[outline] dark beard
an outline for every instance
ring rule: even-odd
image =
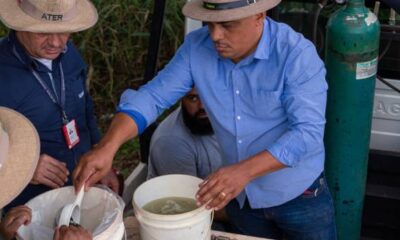
[[[203,110],[196,112],[195,116],[190,116],[186,109],[182,106],[181,110],[182,110],[183,121],[186,126],[190,131],[192,134],[197,135],[210,135],[214,133],[213,129],[210,122],[208,118],[209,117],[202,119],[197,118],[198,115],[202,113]]]

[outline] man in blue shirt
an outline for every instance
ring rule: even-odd
[[[217,210],[225,207],[230,220],[245,234],[274,238],[285,236],[290,239],[335,239],[335,227],[332,200],[322,174],[324,167],[324,146],[323,142],[327,85],[325,79],[325,68],[312,43],[286,25],[265,17],[265,11],[277,5],[281,0],[260,0],[256,1],[242,0],[192,0],[183,7],[184,15],[207,23],[206,27],[190,33],[169,64],[150,82],[137,91],[128,90],[123,93],[117,114],[108,131],[97,147],[82,158],[73,175],[75,187],[90,186],[109,170],[115,152],[122,143],[142,132],[165,109],[172,105],[195,85],[210,119],[222,152],[224,167],[213,173],[201,184],[196,196],[198,203]]]
[[[41,143],[41,154],[37,168],[30,183],[18,197],[5,208],[7,212],[12,207],[23,204],[32,198],[48,190],[72,184],[70,175],[80,157],[99,141],[100,136],[95,119],[92,102],[85,85],[86,75],[86,65],[75,47],[69,39],[70,33],[88,29],[96,23],[98,18],[97,11],[91,2],[87,0],[79,0],[63,1],[59,0],[33,1],[17,1],[1,0],[0,16],[3,23],[11,29],[9,35],[0,40],[0,105],[11,108],[21,113],[30,120],[38,131]],[[117,189],[115,178],[112,185]]]

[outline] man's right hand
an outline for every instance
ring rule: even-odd
[[[138,134],[138,129],[136,124],[131,117],[123,113],[118,113],[114,118],[108,131],[101,140],[99,144],[96,145],[94,149],[84,155],[80,160],[73,173],[73,178],[75,190],[77,193],[84,185],[86,191],[90,187],[98,182],[107,175],[111,168],[113,159],[114,156],[121,145]]]
[[[73,178],[75,190],[77,193],[84,185],[86,191],[93,185],[95,184],[105,177],[111,169],[112,166],[113,154],[110,154],[105,148],[97,147],[80,157],[81,158],[73,173]]]
[[[70,226],[68,227],[64,225],[59,228],[56,229],[55,232],[53,239],[54,240],[91,240],[92,238],[92,234],[88,231],[79,226]]]
[[[63,187],[67,181],[69,173],[65,163],[51,157],[50,155],[42,154],[39,159],[38,165],[37,166],[33,177],[30,183],[35,185],[42,184],[52,188],[56,188]]]

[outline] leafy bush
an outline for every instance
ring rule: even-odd
[[[118,102],[121,92],[128,87],[136,88],[142,84],[150,34],[149,32],[152,16],[153,3],[158,1],[144,0],[120,0],[116,1],[96,0],[94,2],[99,12],[100,19],[95,27],[87,31],[74,35],[74,40],[81,51],[89,66],[89,73],[88,77],[90,90],[96,105],[96,112],[102,121],[114,112],[115,107]],[[167,1],[168,4],[164,24],[164,28],[163,37],[160,50],[159,66],[164,65],[173,54],[183,38],[183,18],[180,10],[182,1]]]

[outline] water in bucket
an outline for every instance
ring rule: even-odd
[[[155,214],[168,215],[180,214],[184,213],[189,212],[198,208],[195,200],[191,198],[179,197],[166,197],[168,198],[163,198],[154,200],[150,202],[143,206],[143,209],[150,212]]]

